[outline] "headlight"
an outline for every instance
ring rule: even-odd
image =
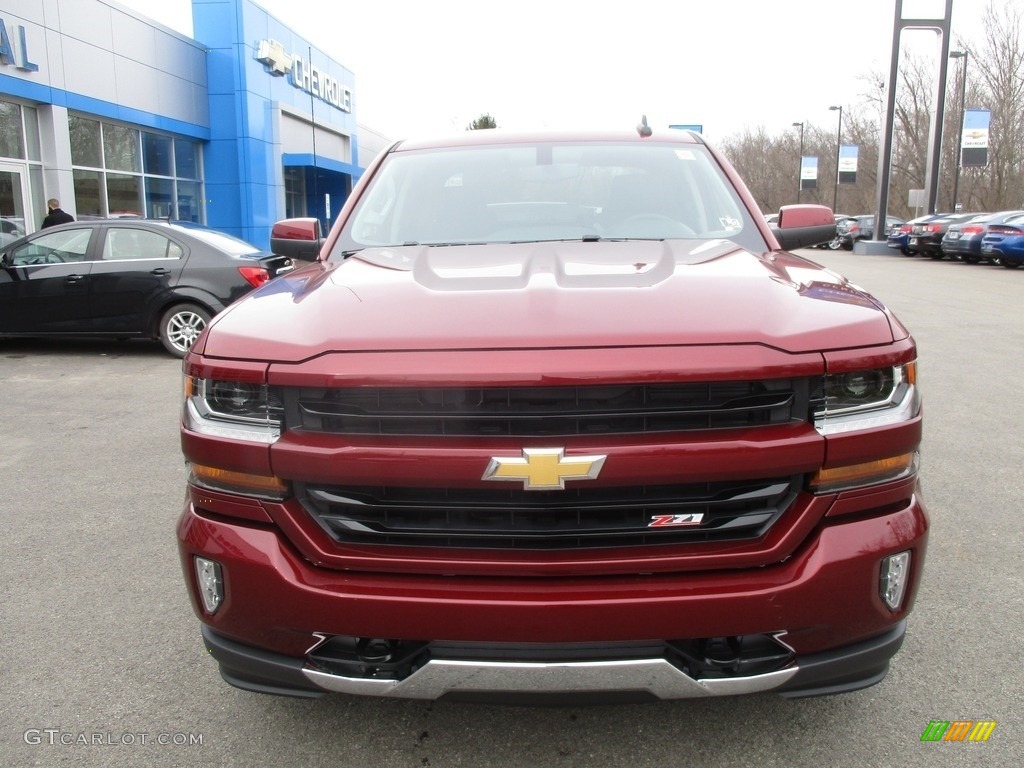
[[[896,424],[913,418],[920,412],[920,398],[916,384],[916,362],[900,365],[826,375],[814,414],[815,427],[820,434],[829,435]]]
[[[202,434],[233,439],[264,443],[273,443],[280,437],[284,409],[281,394],[276,388],[261,383],[215,380],[185,375],[184,380],[184,423],[188,429]]]

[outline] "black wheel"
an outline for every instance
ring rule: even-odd
[[[980,259],[978,257],[965,255],[962,256],[962,260],[970,264],[975,264],[979,263]]]
[[[1004,256],[999,259],[999,264],[1005,268],[1010,269],[1017,269],[1021,264],[1021,262],[1007,259]]]
[[[160,341],[168,352],[177,357],[183,357],[209,322],[211,315],[206,309],[194,304],[178,304],[168,309],[161,318],[158,330]]]

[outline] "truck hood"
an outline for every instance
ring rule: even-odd
[[[295,362],[329,352],[622,347],[710,344],[759,344],[794,353],[887,344],[907,334],[875,298],[819,265],[785,252],[754,254],[725,241],[630,241],[617,241],[431,246],[367,249],[338,262],[316,263],[270,282],[221,313],[209,327],[203,352],[207,357]]]

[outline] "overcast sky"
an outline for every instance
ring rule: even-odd
[[[828,106],[857,107],[868,88],[861,78],[872,71],[887,75],[896,0],[677,0],[673,4],[635,0],[611,3],[600,0],[432,0],[358,0],[256,0],[259,5],[355,74],[354,98],[357,121],[393,138],[428,133],[459,131],[484,112],[493,115],[501,128],[633,127],[644,113],[654,128],[675,124],[701,124],[712,142],[762,125],[772,135],[788,129],[795,120],[830,128],[837,119]],[[166,26],[192,37],[191,0],[117,0]],[[980,38],[978,17],[988,0],[954,0],[952,46]],[[938,17],[944,11],[944,0],[903,0],[903,18]],[[926,56],[938,51],[937,35],[917,30],[906,34],[906,45]]]

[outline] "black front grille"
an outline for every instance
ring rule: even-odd
[[[763,480],[711,482],[665,486],[528,491],[513,489],[441,489],[296,486],[297,496],[304,507],[338,542],[463,548],[558,549],[652,545],[681,542],[752,539],[762,535],[795,499],[802,479],[798,476]]]
[[[683,431],[784,424],[807,419],[808,387],[806,380],[777,379],[756,381],[603,385],[599,386],[531,387],[366,388],[294,389],[287,391],[287,424],[313,432],[359,435],[404,436],[541,436],[596,435]]]

